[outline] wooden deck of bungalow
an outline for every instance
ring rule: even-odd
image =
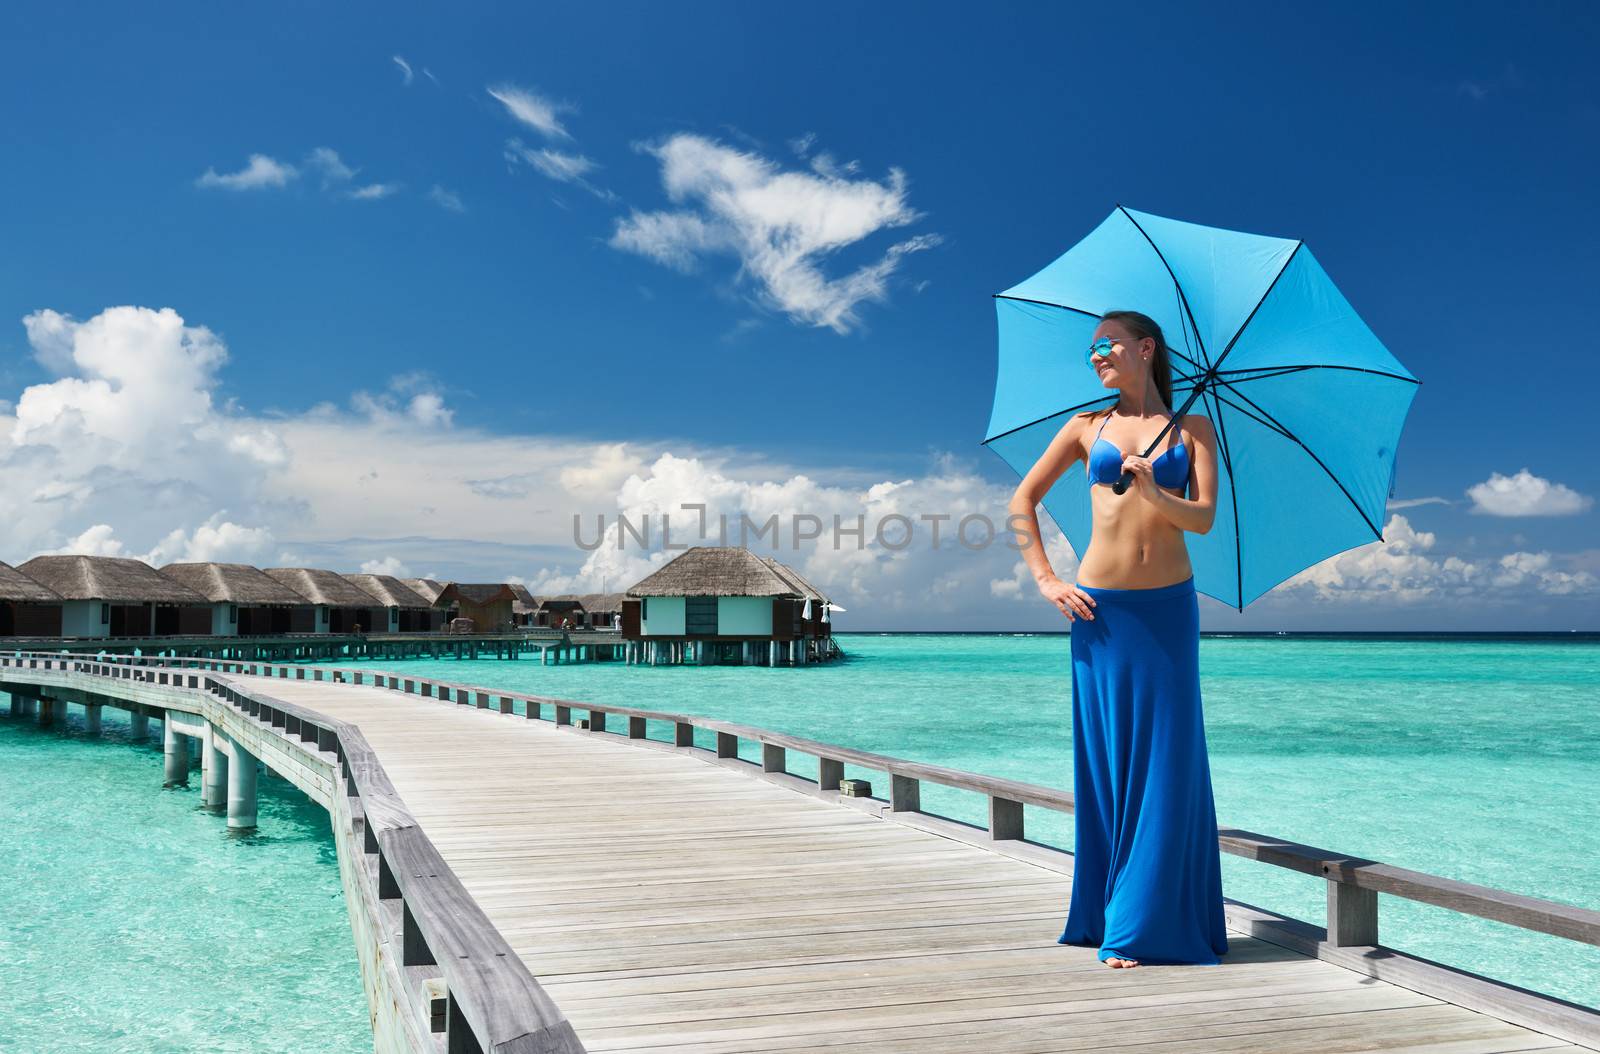
[[[1377,943],[1378,890],[1600,945],[1600,913],[1447,880],[1231,829],[1223,832],[1224,850],[1313,875],[1330,889],[1327,927],[1228,902],[1230,950],[1221,966],[1104,967],[1093,948],[1057,945],[1071,886],[1071,854],[1023,838],[1023,805],[1071,810],[1071,795],[707,719],[565,701],[391,674],[193,660],[158,666],[19,655],[0,659],[0,689],[98,705],[191,708],[268,761],[300,750],[325,768],[334,824],[366,858],[347,894],[390,905],[395,926],[375,925],[361,954],[396,972],[396,997],[422,1007],[415,1030],[389,1028],[381,1049],[636,1052],[816,1051],[1017,1054],[1114,1049],[1120,1054],[1285,1051],[1573,1052],[1600,1048],[1600,1013],[1412,957]],[[963,787],[990,798],[988,829],[920,811],[921,782]],[[887,774],[888,798],[840,794],[845,762]],[[760,764],[738,758],[739,741],[760,743]],[[815,779],[796,774],[795,755],[814,757]],[[693,745],[696,728],[716,747]]]

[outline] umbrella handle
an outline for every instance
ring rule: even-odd
[[[1126,492],[1133,480],[1132,472],[1124,471],[1120,479],[1115,482],[1112,486],[1114,493],[1120,495]]]

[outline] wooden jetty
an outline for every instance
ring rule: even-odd
[[[390,660],[415,658],[516,659],[535,654],[546,665],[593,661],[624,661],[627,643],[612,631],[600,629],[531,629],[501,633],[410,632],[361,634],[291,633],[263,636],[210,635],[127,637],[78,637],[6,638],[5,648],[22,652],[69,652],[99,656],[128,655],[169,658],[182,657],[278,662],[366,659]]]
[[[1319,926],[1229,900],[1230,950],[1220,967],[1105,968],[1092,948],[1056,945],[1070,890],[1071,854],[1024,838],[1024,806],[1071,811],[1072,796],[1059,790],[898,759],[707,718],[577,702],[384,672],[253,662],[0,653],[0,689],[11,694],[13,713],[60,721],[68,703],[89,707],[91,729],[105,704],[164,719],[165,738],[197,736],[206,746],[205,792],[243,825],[257,759],[329,808],[379,1051],[675,1052],[798,1051],[1031,1054],[1113,1048],[1124,1054],[1212,1051],[1565,1052],[1600,1049],[1600,1012],[1408,955],[1378,943],[1378,892],[1600,946],[1600,912],[1462,883],[1230,828],[1220,832],[1223,850],[1326,881],[1329,917]],[[922,782],[966,789],[989,799],[987,828],[921,811]],[[885,774],[888,797],[874,797],[842,778],[845,763]],[[168,780],[187,777],[188,751],[168,749]],[[815,780],[790,771],[796,755],[814,759]],[[739,758],[739,744],[759,744],[760,762]]]

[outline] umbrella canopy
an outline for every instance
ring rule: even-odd
[[[1119,393],[1103,387],[1084,356],[1102,314],[1119,308],[1141,311],[1161,324],[1171,354],[1174,411],[1206,415],[1217,432],[1219,487],[1212,531],[1186,535],[1197,590],[1239,609],[1307,566],[1382,536],[1383,512],[1392,488],[1396,447],[1419,382],[1384,347],[1333,284],[1304,243],[1192,224],[1119,207],[1091,233],[1039,273],[996,296],[1000,359],[991,419],[984,443],[1024,476],[1071,415],[1115,404]],[[1091,511],[1088,482],[1069,471],[1042,501],[1081,559],[1090,541]]]

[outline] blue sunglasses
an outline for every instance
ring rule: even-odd
[[[1092,366],[1094,356],[1098,355],[1103,358],[1108,358],[1112,353],[1113,346],[1123,342],[1107,337],[1103,337],[1090,345],[1085,355],[1085,364]]]

